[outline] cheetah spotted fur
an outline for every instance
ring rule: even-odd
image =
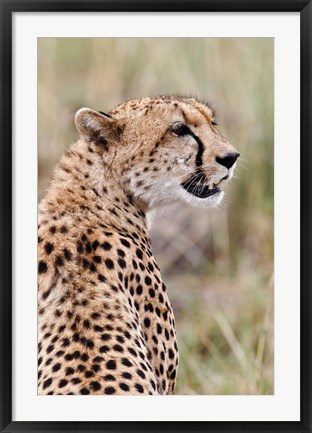
[[[185,202],[194,206],[207,208],[218,204],[222,199],[221,183],[232,176],[238,154],[235,149],[216,129],[213,110],[208,105],[191,98],[163,96],[138,99],[119,105],[108,114],[84,108],[77,112],[75,119],[80,138],[64,155],[57,166],[49,189],[39,206],[38,250],[39,319],[38,394],[107,394],[146,395],[173,394],[177,375],[178,353],[174,318],[166,287],[152,253],[146,217],[151,211],[176,202]]]

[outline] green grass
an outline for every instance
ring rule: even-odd
[[[152,231],[152,240],[154,251],[164,275],[175,311],[180,352],[180,363],[177,386],[177,394],[273,394],[273,223],[274,201],[273,98],[274,62],[273,39],[264,38],[156,39],[121,39],[53,39],[45,38],[38,41],[38,100],[39,198],[43,195],[55,164],[64,150],[77,138],[73,118],[76,110],[82,106],[107,111],[120,102],[136,97],[161,94],[174,94],[193,95],[209,101],[215,106],[220,130],[235,146],[241,154],[235,176],[228,187],[224,203],[219,209],[208,212],[181,207],[170,216],[158,216]]]
[[[199,293],[189,293],[189,299],[181,303],[178,299],[179,294],[175,290],[173,299],[180,308],[176,316],[181,356],[176,393],[181,394],[269,394],[273,392],[273,373],[272,369],[273,355],[272,323],[273,297],[272,285],[270,281],[263,281],[261,288],[251,276],[249,280],[245,278],[241,281],[233,280],[227,281],[228,287],[224,287],[224,278],[220,283],[219,289],[208,289],[212,281],[203,282]],[[267,299],[271,301],[268,305]]]

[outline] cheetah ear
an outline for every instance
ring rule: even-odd
[[[82,108],[78,110],[75,116],[75,121],[76,127],[81,136],[83,136],[87,141],[92,142],[96,145],[103,148],[107,149],[110,142],[113,141],[119,140],[119,137],[122,131],[122,127],[120,126],[118,121],[114,119],[109,115],[102,112],[98,112],[89,108]]]

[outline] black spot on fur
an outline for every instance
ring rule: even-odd
[[[42,297],[43,300],[47,299],[51,292],[51,290],[46,290],[48,291],[43,292]]]
[[[81,380],[78,378],[72,378],[71,381],[73,384],[77,384],[81,383]]]
[[[101,264],[101,260],[102,260],[100,256],[93,256],[93,261],[99,264],[100,262]]]
[[[103,376],[103,379],[106,381],[115,381],[116,379],[113,375],[109,374],[105,376]]]
[[[122,358],[122,361],[121,361],[123,365],[127,367],[131,367],[133,365],[131,361],[130,361],[126,358]]]
[[[106,278],[101,274],[98,274],[98,280],[102,282],[106,282]]]
[[[130,389],[128,385],[124,383],[120,383],[119,386],[121,390],[125,391],[129,391],[129,389]]]
[[[52,345],[48,346],[48,348],[46,350],[46,352],[47,354],[52,352],[54,348],[54,345]]]
[[[139,249],[137,249],[136,252],[137,257],[142,260],[143,256],[142,251]]]
[[[51,254],[52,250],[53,252],[54,246],[52,243],[48,242],[47,242],[44,247],[46,254],[49,254],[47,255]]]
[[[114,264],[112,260],[110,259],[106,259],[105,262],[106,267],[109,269],[114,269]]]
[[[106,367],[107,369],[111,370],[115,370],[116,368],[116,361],[114,360],[109,360],[108,362],[107,360]]]
[[[146,375],[145,374],[142,370],[137,369],[137,374],[143,379],[145,379]]]
[[[149,318],[147,316],[144,320],[144,324],[146,327],[150,327],[150,325],[151,323]]]
[[[80,390],[80,394],[85,395],[91,394],[90,393],[90,392],[87,388],[83,388]]]
[[[101,244],[101,248],[102,248],[106,251],[107,251],[111,250],[112,246],[109,242],[105,242]]]
[[[113,346],[113,349],[118,352],[123,352],[123,347],[121,345],[117,344]]]
[[[43,385],[43,389],[45,389],[49,387],[52,383],[52,378],[48,378],[48,379],[44,381]]]
[[[140,295],[142,294],[143,290],[142,285],[138,285],[138,286],[136,290],[137,294]]]
[[[141,387],[143,386],[139,384],[135,384],[134,386],[137,390],[139,393],[143,393],[144,391],[143,387]]]
[[[99,391],[101,388],[101,387],[100,383],[96,381],[92,381],[90,384],[90,388],[95,391]]]
[[[55,260],[55,265],[59,267],[63,266],[64,264],[63,258],[59,255],[58,255]]]
[[[107,387],[104,389],[104,393],[108,395],[116,394],[115,393],[116,391],[114,387]]]
[[[145,282],[147,285],[151,285],[152,283],[152,281],[150,277],[148,276],[145,277]]]
[[[101,369],[100,365],[96,364],[93,364],[92,367],[93,371],[96,372],[100,371]]]
[[[120,240],[122,245],[123,245],[128,248],[130,248],[130,243],[125,239],[121,238]]]
[[[61,364],[60,363],[56,363],[52,368],[52,371],[55,372],[59,371],[61,367]]]
[[[72,254],[66,247],[64,250],[64,256],[66,260],[70,261],[72,258]]]
[[[123,269],[127,268],[126,267],[126,263],[125,260],[124,260],[120,258],[119,257],[118,262],[119,266]]]
[[[38,268],[38,273],[46,273],[48,268],[47,264],[45,264],[47,263],[43,261],[39,261]]]

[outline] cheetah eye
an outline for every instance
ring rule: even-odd
[[[171,128],[171,132],[172,132],[178,136],[191,135],[192,135],[192,133],[188,126],[185,126],[187,125],[180,123],[176,123],[178,124],[174,124]]]

